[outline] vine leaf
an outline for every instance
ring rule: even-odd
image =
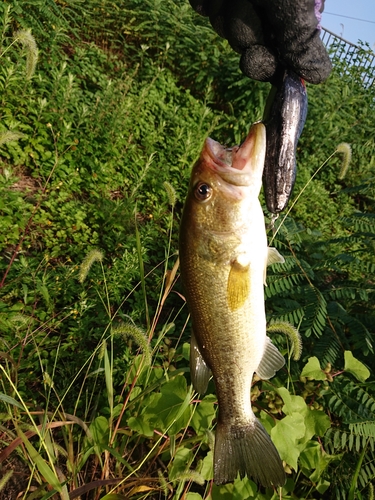
[[[366,366],[361,362],[354,357],[351,351],[345,351],[344,353],[345,365],[344,370],[350,373],[356,377],[359,381],[364,382],[370,376],[370,372]]]
[[[281,387],[277,389],[278,394],[280,395],[284,402],[283,411],[286,415],[290,415],[295,412],[302,413],[306,410],[307,406],[303,398],[300,396],[291,395],[289,391],[285,387]]]
[[[298,440],[304,437],[306,428],[305,429],[304,416],[299,413],[295,412],[277,422],[276,426],[272,428],[271,433],[272,440],[279,452],[281,458],[287,462],[294,470],[297,470],[297,461],[300,454],[300,449]]]
[[[314,380],[326,380],[326,375],[322,370],[320,366],[320,363],[317,357],[310,357],[307,363],[304,367],[301,374],[301,377],[306,377],[310,378]]]
[[[331,423],[329,418],[327,414],[322,411],[316,410],[308,410],[305,416],[306,434],[305,436],[306,440],[311,439],[314,435],[323,436],[327,430],[331,427]]]

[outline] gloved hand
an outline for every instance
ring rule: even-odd
[[[205,16],[209,16],[210,22],[217,33],[228,40],[232,48],[241,54],[240,67],[243,73],[249,77],[256,80],[274,82],[282,71],[286,68],[291,69],[308,82],[317,84],[325,80],[329,75],[332,67],[329,57],[319,36],[320,17],[324,7],[324,0],[189,0],[193,8],[199,13]]]

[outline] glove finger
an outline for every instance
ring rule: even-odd
[[[221,37],[226,38],[233,49],[242,55],[240,65],[242,72],[251,78],[263,81],[267,81],[273,78],[277,65],[277,61],[274,53],[266,47],[266,43],[264,39],[262,21],[259,17],[258,13],[249,0],[189,0],[195,10],[209,17],[211,24],[215,30]]]
[[[318,22],[315,13],[315,0],[275,0],[253,0],[262,11],[267,18],[268,24],[275,37],[273,45],[281,63],[291,68],[302,77],[312,83],[320,83],[328,77],[331,70],[331,62],[323,44],[320,39],[320,32],[317,28]],[[318,11],[322,8],[322,4],[318,4]]]
[[[261,81],[270,81],[274,76],[278,67],[277,57],[266,47],[262,45],[253,45],[245,50],[242,55],[240,61],[240,69],[245,75],[253,79]]]
[[[298,74],[307,81],[314,84],[319,84],[327,79],[332,69],[332,64],[325,48],[319,36],[319,32],[317,30],[306,44],[305,50],[297,53],[295,52],[285,54],[284,58],[286,65],[293,68],[297,74]]]
[[[191,5],[199,12],[209,17],[211,24],[215,30],[221,37],[226,38],[233,49],[240,53],[246,48],[255,43],[264,44],[261,23],[250,1],[246,0],[190,0]]]

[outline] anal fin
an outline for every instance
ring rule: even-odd
[[[264,353],[261,361],[256,371],[257,375],[263,380],[267,380],[273,377],[278,370],[286,363],[284,358],[268,337],[266,337]]]
[[[210,369],[204,360],[199,349],[194,332],[193,330],[192,332],[190,344],[190,371],[192,383],[195,390],[197,392],[200,394],[205,394],[208,386],[209,380],[212,375],[212,373]]]

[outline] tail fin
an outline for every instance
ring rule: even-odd
[[[223,484],[234,481],[239,471],[241,477],[246,475],[264,486],[282,486],[285,482],[285,475],[282,463],[278,453],[275,447],[266,431],[259,421],[255,418],[245,426],[233,426],[223,425],[219,421],[216,432],[214,455],[214,480],[215,484]]]

